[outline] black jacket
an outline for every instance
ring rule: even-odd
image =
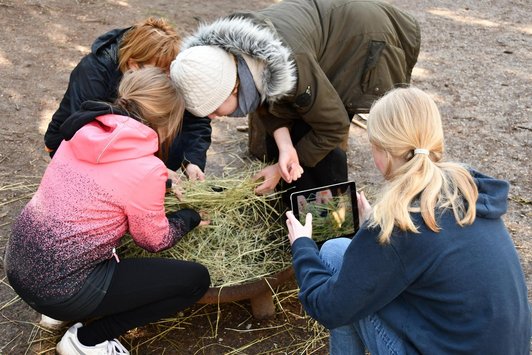
[[[87,100],[113,102],[117,96],[117,91],[122,75],[118,65],[118,56],[119,44],[123,35],[129,28],[124,29],[115,29],[104,34],[96,39],[91,48],[91,53],[85,56],[74,69],[70,76],[68,87],[58,109],[54,114],[45,134],[45,145],[51,149],[56,150],[64,138],[61,133],[60,128],[67,118],[77,111],[83,102]],[[181,131],[176,138],[171,147],[169,156],[166,162],[167,167],[175,171],[184,163],[194,163],[204,170],[206,162],[206,152],[211,143],[211,130],[210,121],[207,117],[199,118],[194,116],[188,112],[185,112]],[[53,156],[53,152],[49,154]]]

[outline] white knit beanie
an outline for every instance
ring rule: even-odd
[[[233,55],[218,47],[212,46],[196,46],[187,49],[178,54],[175,60],[171,63],[170,72],[170,77],[178,87],[180,87],[185,99],[185,106],[188,111],[198,117],[204,117],[214,112],[230,95],[236,83],[236,76],[237,70],[235,61]]]

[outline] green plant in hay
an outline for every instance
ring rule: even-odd
[[[238,176],[229,177],[209,177],[203,182],[183,180],[181,185],[185,195],[180,202],[172,193],[167,195],[165,203],[166,211],[171,212],[185,208],[192,208],[206,215],[210,225],[196,228],[189,233],[172,248],[157,254],[151,254],[135,245],[130,239],[118,250],[121,254],[130,257],[163,256],[183,260],[196,261],[206,266],[211,274],[212,287],[226,286],[245,283],[283,270],[292,264],[283,216],[285,212],[281,210],[280,193],[263,196],[255,195],[254,188],[259,184],[251,179],[255,170],[241,172]]]

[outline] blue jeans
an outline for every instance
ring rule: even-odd
[[[399,336],[393,332],[377,314],[372,314],[367,317],[350,324],[330,330],[329,344],[331,355],[364,355],[366,349],[372,354],[406,354],[404,346]],[[326,241],[322,246],[320,250],[320,257],[328,269],[334,273],[341,269],[344,254],[351,240],[347,238],[337,238]]]

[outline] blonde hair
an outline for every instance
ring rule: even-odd
[[[168,70],[171,63],[175,58],[179,51],[181,41],[180,37],[169,23],[164,19],[151,17],[140,23],[134,26],[124,34],[119,49],[119,67],[121,72],[124,73],[128,70],[128,60],[132,59],[136,61],[140,67],[147,64],[151,64],[164,69]]]
[[[388,161],[385,176],[387,182],[378,200],[374,205],[369,226],[380,227],[379,241],[384,244],[389,243],[394,227],[398,227],[400,230],[418,233],[418,227],[413,223],[410,212],[420,212],[424,222],[433,232],[440,232],[436,219],[436,210],[451,209],[459,226],[473,223],[476,213],[476,201],[478,197],[478,190],[470,173],[460,164],[442,161],[444,146],[443,130],[439,110],[429,95],[416,87],[393,89],[374,104],[370,111],[367,128],[370,143],[384,151]],[[392,157],[405,163],[392,172]],[[416,148],[428,150],[429,154],[413,154]]]
[[[184,99],[181,93],[175,84],[170,80],[168,76],[161,68],[155,67],[146,67],[135,71],[131,70],[125,73],[118,88],[118,98],[115,103],[119,107],[128,112],[130,116],[139,120],[153,129],[157,132],[159,139],[159,147],[158,156],[163,160],[167,157],[170,146],[180,128],[184,112]]]

